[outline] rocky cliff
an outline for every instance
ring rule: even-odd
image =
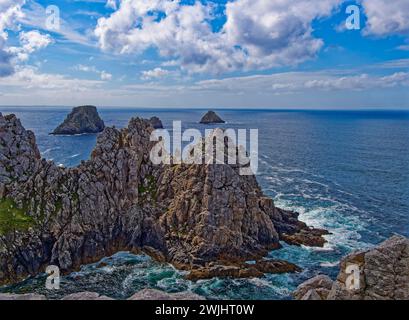
[[[270,249],[278,248],[280,239],[293,244],[324,245],[323,230],[311,229],[297,219],[297,214],[276,208],[272,200],[264,196],[254,176],[239,176],[238,167],[220,164],[198,165],[177,165],[155,166],[150,162],[149,153],[154,144],[150,139],[150,134],[154,129],[146,119],[131,119],[126,129],[107,128],[98,136],[97,143],[89,161],[84,161],[76,168],[62,168],[41,158],[32,132],[25,130],[14,115],[0,116],[0,283],[15,282],[29,275],[35,275],[51,264],[59,266],[63,272],[69,272],[84,264],[93,262],[121,250],[135,252],[142,250],[156,259],[169,262],[180,268],[193,271],[213,268],[213,275],[217,275],[217,267],[234,266],[240,269],[246,260],[262,258]],[[285,272],[282,262],[265,266],[260,262],[257,270],[275,270]],[[229,273],[222,270],[222,275],[240,277],[239,273]],[[296,267],[289,263],[288,271],[297,271]]]
[[[409,300],[409,239],[402,236],[394,236],[371,250],[354,252],[343,259],[340,264],[340,272],[336,280],[332,281],[329,277],[321,275],[307,281],[299,286],[294,293],[294,297],[299,300]],[[360,269],[355,280],[351,281],[346,280],[351,276],[347,269],[348,266],[355,266]],[[359,287],[353,288],[354,281],[359,282]]]
[[[73,109],[71,113],[67,117],[62,124],[57,127],[51,134],[58,135],[71,135],[89,133],[99,133],[103,131],[105,126],[103,120],[99,116],[96,106],[81,106]]]

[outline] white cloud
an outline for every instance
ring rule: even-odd
[[[98,74],[101,79],[101,80],[106,81],[112,80],[112,74],[109,73],[104,70],[101,71],[96,68],[95,66],[91,66],[80,64],[79,64],[74,67],[75,70],[83,72],[94,73]]]
[[[157,79],[162,78],[170,74],[170,71],[160,68],[154,68],[156,69],[146,71],[142,71],[142,79],[145,80]]]
[[[29,59],[29,55],[36,51],[40,50],[46,47],[53,42],[53,40],[50,35],[46,34],[42,34],[36,30],[26,32],[20,32],[19,37],[21,47],[11,47],[7,50],[15,56],[19,62],[27,61]]]
[[[400,34],[408,36],[409,34],[409,0],[396,0],[392,1],[388,0],[361,0],[365,10],[365,13],[368,19],[367,21],[366,32],[368,34],[380,36],[385,36],[393,34]]]
[[[26,4],[23,9],[23,15],[18,18],[18,22],[26,26],[42,30],[49,31],[46,25],[47,17],[46,8],[33,0],[26,0]],[[78,26],[72,23],[66,22],[60,15],[60,28],[56,30],[50,30],[62,36],[67,41],[87,46],[91,46],[95,45],[88,35],[78,31]]]
[[[17,67],[15,73],[11,76],[6,78],[0,79],[0,86],[15,87],[22,89],[33,89],[56,90],[63,90],[82,91],[91,88],[95,88],[102,84],[100,81],[84,80],[69,78],[63,75],[55,74],[39,73],[36,67]]]
[[[104,50],[125,54],[134,53],[138,54],[151,47],[157,48],[161,56],[178,61],[181,67],[191,73],[205,72],[218,73],[243,69],[263,69],[281,65],[293,65],[314,57],[323,45],[322,40],[313,38],[311,24],[314,19],[330,15],[333,9],[340,4],[343,0],[321,0],[313,5],[308,0],[282,0],[278,1],[256,0],[237,0],[226,5],[227,22],[218,32],[214,32],[209,21],[215,18],[212,5],[197,1],[192,5],[182,4],[180,0],[122,0],[119,9],[109,17],[99,19],[95,31],[100,47]]]
[[[6,29],[17,29],[15,22],[16,19],[23,16],[21,8],[25,1],[23,0],[0,0],[0,77],[11,75],[14,71],[14,66],[12,61],[13,55],[9,51],[7,47],[7,43],[8,35]]]

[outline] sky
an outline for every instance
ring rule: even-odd
[[[409,0],[322,0],[318,1],[302,0],[111,0],[0,0],[0,105],[7,106],[72,106],[90,104],[101,107],[188,108],[262,108],[291,109],[409,109]]]

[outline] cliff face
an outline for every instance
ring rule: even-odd
[[[55,129],[52,134],[57,135],[71,135],[87,133],[99,133],[103,131],[105,126],[103,120],[99,116],[96,107],[92,106],[81,106],[73,109],[71,113],[67,117],[62,124]]]
[[[314,300],[409,300],[409,239],[402,236],[394,236],[371,250],[355,252],[345,257],[341,262],[340,267],[341,270],[335,282],[325,276],[318,276],[300,285],[294,293],[295,299]],[[349,273],[347,275],[347,266],[354,265],[359,267],[360,273],[358,279],[360,285],[358,289],[347,288]]]
[[[206,268],[211,264],[239,264],[246,260],[259,258],[266,254],[268,249],[279,247],[279,239],[295,244],[323,245],[322,230],[312,230],[298,220],[295,213],[284,211],[275,207],[272,200],[263,195],[254,176],[239,176],[237,167],[226,165],[189,165],[155,166],[150,162],[149,154],[154,142],[150,142],[150,134],[154,129],[147,120],[132,119],[127,128],[121,130],[107,128],[98,137],[91,159],[74,168],[62,168],[40,158],[33,133],[24,129],[14,115],[3,117],[0,113],[0,282],[12,282],[41,271],[50,264],[58,265],[64,273],[74,270],[82,264],[93,262],[121,250],[137,252],[142,250],[157,259],[170,262],[180,268],[189,270]]]

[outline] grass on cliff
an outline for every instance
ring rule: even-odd
[[[16,204],[12,199],[5,198],[0,200],[0,235],[5,235],[12,232],[17,231],[26,231],[33,226],[34,222],[33,218],[26,214],[26,210],[18,208]]]

